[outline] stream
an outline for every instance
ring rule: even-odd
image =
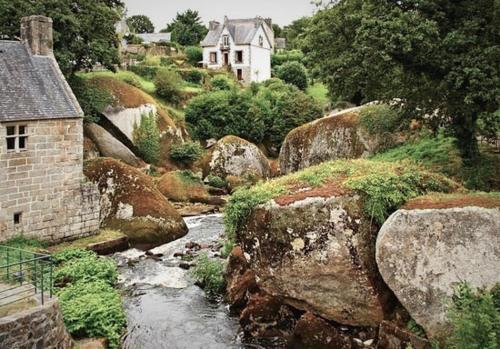
[[[227,308],[223,303],[215,304],[207,300],[202,289],[195,285],[187,270],[180,267],[183,261],[173,254],[186,251],[186,244],[193,242],[202,245],[202,252],[213,253],[208,246],[218,242],[224,230],[222,215],[216,214],[185,218],[190,232],[184,237],[151,250],[148,257],[143,251],[132,249],[113,255],[119,266],[119,284],[125,289],[124,304],[128,320],[128,333],[124,341],[123,349],[192,349],[261,348],[255,345],[247,346],[241,343],[238,319],[230,316]]]

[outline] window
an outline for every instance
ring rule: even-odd
[[[259,37],[259,44],[262,48],[264,44],[264,39],[262,35],[260,36]]]
[[[228,35],[224,35],[222,38],[222,39],[223,46],[227,46],[226,47],[230,45],[229,37]]]
[[[239,64],[243,63],[243,51],[235,51],[235,63],[241,63]]]
[[[237,69],[237,79],[238,81],[242,81],[243,79],[243,73],[242,69]]]
[[[27,140],[28,136],[27,131],[27,125],[12,125],[6,127],[6,135],[7,151],[19,151],[27,149]]]
[[[21,212],[17,213],[14,213],[13,219],[14,223],[14,225],[18,225],[21,224],[22,214]]]
[[[215,64],[217,63],[217,52],[211,52],[210,55],[210,63]]]

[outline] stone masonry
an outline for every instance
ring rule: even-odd
[[[83,142],[82,119],[59,119],[16,122],[27,126],[28,138],[28,150],[19,152],[8,152],[4,141],[0,143],[0,240],[5,240],[17,234],[22,234],[53,242],[87,236],[99,229],[99,192],[93,184],[85,182],[83,174]],[[0,139],[5,140],[7,123],[0,123]],[[14,223],[14,215],[20,213],[19,223]]]

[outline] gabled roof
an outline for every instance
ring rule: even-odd
[[[170,42],[171,40],[171,33],[146,33],[144,34],[135,34],[136,36],[141,38],[142,39],[144,43],[153,43],[166,42]]]
[[[213,29],[209,31],[205,38],[201,43],[201,47],[212,46],[216,46],[224,29],[227,28],[236,45],[246,45],[250,44],[261,26],[263,27],[271,46],[273,46],[272,38],[273,36],[273,31],[261,17],[255,17],[257,18],[245,19],[234,19],[232,20],[226,19],[224,23],[218,25]]]
[[[21,42],[11,41],[0,41],[0,122],[6,121],[46,119],[71,118],[82,117],[83,113],[77,101],[59,68],[53,56],[34,56]]]

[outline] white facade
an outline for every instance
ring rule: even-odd
[[[224,24],[220,24],[217,28],[213,26],[206,39],[202,42],[203,52],[203,65],[210,69],[230,69],[240,81],[246,84],[253,82],[261,82],[271,78],[271,67],[272,41],[269,37],[269,29],[266,33],[265,27],[267,24],[262,20],[257,18],[248,21],[254,21],[254,26],[250,27],[247,22],[242,29],[238,28],[239,22],[235,24],[231,24],[232,21],[226,20]]]

